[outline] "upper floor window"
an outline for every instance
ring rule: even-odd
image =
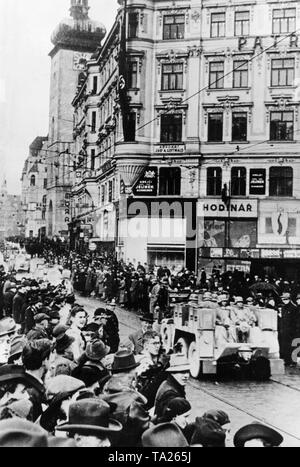
[[[138,13],[130,13],[128,19],[128,38],[135,38],[137,37],[138,27],[138,20],[139,16]]]
[[[134,89],[137,88],[137,70],[138,70],[136,61],[132,62],[129,62],[128,65],[128,70],[127,75],[128,73],[127,80],[128,88],[130,89]]]
[[[95,111],[93,111],[91,115],[91,132],[96,132],[96,125],[97,115]]]
[[[233,87],[236,88],[244,88],[248,87],[248,62],[243,60],[238,60],[233,62]]]
[[[177,114],[171,115],[167,114],[161,116],[161,143],[167,143],[182,142],[182,114]]]
[[[275,141],[292,141],[293,137],[294,115],[292,111],[277,111],[275,112],[271,112],[270,117],[270,140]]]
[[[209,87],[212,89],[220,89],[224,88],[224,63],[225,62],[222,61],[218,62],[211,62],[209,68]]]
[[[211,168],[207,168],[207,196],[221,196],[222,188],[222,169],[219,167],[209,167]]]
[[[43,188],[46,189],[47,189],[47,179],[46,177],[43,181]]]
[[[235,36],[247,36],[249,35],[250,17],[249,11],[239,11],[235,13]]]
[[[93,94],[97,94],[98,90],[98,77],[96,76],[94,76],[92,82],[92,92]]]
[[[293,196],[293,171],[292,167],[270,167],[270,175],[269,196]]]
[[[183,64],[181,63],[173,64],[163,64],[162,67],[162,90],[179,90],[183,89]]]
[[[126,116],[127,118],[127,142],[134,142],[136,139],[136,114],[135,112],[131,112]]]
[[[212,113],[208,115],[208,142],[222,142],[223,140],[223,113]]]
[[[95,149],[91,149],[91,170],[95,170],[95,165],[96,153]]]
[[[30,185],[31,187],[35,187],[36,183],[36,179],[35,175],[32,175],[30,179]]]
[[[224,37],[225,35],[225,13],[212,13],[211,16],[211,37]]]
[[[185,16],[183,15],[165,15],[164,17],[163,30],[163,40],[178,39],[184,39],[185,25]]]
[[[271,86],[289,86],[293,85],[294,81],[294,59],[272,59],[271,78]]]
[[[181,169],[177,167],[161,168],[159,174],[159,194],[162,195],[174,196],[175,195],[179,196],[181,193]]]
[[[231,195],[234,196],[245,196],[246,194],[246,168],[244,167],[233,167],[231,171]]]
[[[272,30],[273,34],[277,34],[290,33],[295,31],[296,27],[296,8],[288,8],[284,9],[273,9],[273,26]]]
[[[245,112],[234,112],[232,115],[232,141],[247,141],[247,113]]]

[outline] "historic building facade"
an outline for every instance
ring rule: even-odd
[[[25,238],[43,238],[46,234],[46,222],[47,200],[48,167],[46,155],[46,151],[48,144],[48,137],[37,137],[31,144],[29,148],[29,155],[25,162],[21,178],[22,184],[22,207],[24,215]]]
[[[70,18],[63,20],[58,26],[54,32],[51,39],[54,46],[50,53],[51,63],[50,94],[49,125],[49,137],[47,151],[48,179],[47,210],[47,235],[50,239],[56,236],[66,238],[68,234],[68,225],[71,220],[69,205],[70,192],[75,179],[76,162],[79,156],[75,151],[73,136],[73,108],[71,104],[77,88],[85,78],[86,66],[87,61],[99,45],[106,32],[102,24],[90,19],[88,14],[89,10],[88,0],[71,0]]]
[[[2,241],[6,238],[19,236],[23,234],[22,224],[23,220],[21,198],[21,196],[17,195],[12,195],[8,193],[6,180],[4,179],[1,185],[0,190],[0,241]]]
[[[88,73],[74,99],[74,132],[76,152],[82,152],[83,166],[78,172],[72,195],[72,229],[74,242],[111,243],[120,258],[136,261],[186,265],[191,269],[216,266],[255,271],[257,259],[263,260],[263,266],[271,273],[278,264],[294,275],[300,256],[299,186],[299,67],[300,39],[296,33],[300,19],[298,1],[278,2],[268,1],[262,2],[194,0],[179,1],[147,0],[142,4],[134,0],[119,0],[120,7],[114,24],[103,46],[88,64]],[[121,91],[125,86],[127,91],[129,135],[124,139],[122,112]],[[126,12],[126,77],[122,73],[122,28]]]

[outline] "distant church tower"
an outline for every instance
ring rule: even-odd
[[[88,15],[89,9],[88,0],[71,0],[70,17],[62,20],[53,33],[51,39],[54,46],[50,53],[51,63],[49,122],[49,140],[47,157],[50,162],[48,167],[47,223],[47,236],[51,238],[55,236],[65,236],[68,229],[68,222],[72,219],[65,213],[65,196],[70,190],[73,178],[72,167],[75,158],[67,154],[59,155],[63,152],[73,153],[73,108],[71,104],[80,80],[85,77],[86,65],[92,54],[100,45],[106,33],[106,29],[101,23],[91,20]],[[55,159],[55,151],[57,151],[57,159]],[[64,166],[70,166],[69,170]]]

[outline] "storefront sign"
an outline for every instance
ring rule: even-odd
[[[239,258],[239,250],[229,249],[231,248],[225,248],[224,251],[224,257],[231,258]]]
[[[262,249],[261,252],[261,258],[268,259],[275,259],[282,258],[282,251],[279,249]]]
[[[288,250],[283,250],[283,257],[287,259],[299,259],[300,257],[300,250],[292,250],[286,249]]]
[[[260,253],[259,249],[241,249],[240,253],[240,257],[243,258],[249,258],[258,259],[260,257]]]
[[[168,154],[174,154],[179,153],[183,154],[185,151],[185,145],[183,144],[161,144],[157,146],[156,146],[154,151],[155,153]]]
[[[217,218],[215,217],[232,218],[255,218],[258,216],[257,209],[257,200],[231,200],[230,205],[226,206],[221,200],[217,199],[212,200],[210,199],[208,200],[198,202],[198,211],[197,213],[198,217],[210,217]]]
[[[223,249],[221,248],[211,248],[210,253],[211,257],[214,258],[219,258],[223,256]]]
[[[266,169],[250,169],[250,195],[265,195],[266,187]]]
[[[158,175],[158,171],[157,167],[149,167],[145,172],[133,189],[133,194],[136,196],[157,196]]]

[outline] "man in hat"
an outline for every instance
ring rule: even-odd
[[[169,373],[168,374],[167,380],[162,383],[157,392],[155,400],[155,408],[154,413],[156,416],[158,422],[163,415],[165,406],[169,403],[171,399],[178,397],[184,398],[186,397],[185,388],[189,378],[190,365],[185,355],[181,354],[172,354],[170,360],[170,367],[165,370]]]
[[[142,437],[142,446],[150,448],[170,448],[168,447],[179,448],[188,447],[188,443],[181,430],[176,424],[172,423],[164,423],[154,426],[145,431]]]
[[[12,311],[12,315],[14,319],[17,324],[21,324],[24,320],[25,312],[27,305],[26,292],[26,288],[23,286],[19,286],[18,290],[13,299]]]
[[[48,332],[50,316],[45,313],[39,313],[34,316],[35,325],[34,328],[30,330],[27,334],[27,339],[29,340],[48,339],[49,337]]]
[[[291,366],[296,365],[297,362],[293,362],[292,357],[293,350],[292,343],[294,338],[299,336],[295,335],[297,319],[297,314],[298,314],[296,305],[291,301],[291,296],[289,292],[282,293],[281,299],[282,303],[281,308],[281,312],[279,315],[279,334],[278,332],[280,351],[280,356],[284,361],[286,366]]]
[[[115,434],[121,431],[122,427],[121,423],[111,417],[112,413],[111,407],[104,401],[100,399],[85,399],[71,404],[69,409],[68,420],[65,424],[60,425],[56,427],[57,431],[62,431],[67,432],[73,437],[77,447],[110,447],[111,445],[110,437]]]
[[[277,447],[281,445],[283,441],[283,436],[275,430],[265,425],[255,422],[250,424],[243,427],[237,431],[234,437],[234,447]]]
[[[225,442],[226,436],[225,432],[222,428],[218,422],[209,418],[197,418],[195,426],[195,431],[192,437],[191,442],[191,446],[195,445],[205,447],[225,447]]]
[[[115,418],[124,426],[118,437],[114,437],[113,446],[136,446],[143,432],[149,427],[150,417],[146,409],[147,399],[136,390],[136,371],[139,364],[136,360],[132,352],[127,349],[123,349],[116,353],[111,367],[112,377],[104,386],[103,395],[101,396],[107,403],[116,405]]]
[[[142,353],[144,348],[143,338],[146,332],[153,330],[153,317],[149,314],[150,315],[145,315],[140,317],[141,327],[139,330],[133,333],[128,336],[129,341],[130,342],[125,344],[132,350],[135,355],[138,355]]]

